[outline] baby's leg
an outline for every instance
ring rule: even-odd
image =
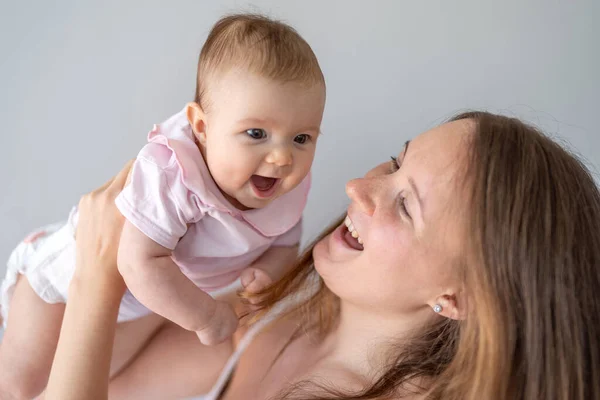
[[[20,276],[16,284],[12,298],[7,323],[7,327],[3,340],[0,344],[0,399],[29,399],[33,398],[42,392],[46,386],[57,344],[65,308],[65,304],[50,304],[43,301],[34,291],[25,277]]]

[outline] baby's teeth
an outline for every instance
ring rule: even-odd
[[[359,236],[358,241],[358,243],[362,245],[363,245],[363,242],[361,238]]]
[[[356,231],[352,231],[352,232],[351,234],[353,238],[358,238],[358,233]]]

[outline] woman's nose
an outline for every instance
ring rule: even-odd
[[[293,160],[292,155],[291,149],[286,146],[277,146],[270,151],[267,156],[265,160],[267,163],[274,164],[279,167],[283,167],[286,166],[291,165]]]
[[[376,184],[372,178],[360,178],[349,181],[346,185],[346,192],[348,196],[358,207],[361,211],[370,216],[374,214],[376,208],[375,204]]]

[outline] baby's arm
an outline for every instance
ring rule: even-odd
[[[272,246],[259,258],[249,267],[242,271],[241,280],[243,287],[251,293],[255,293],[261,290],[282,278],[293,266],[298,256],[298,245],[293,246]]]
[[[218,343],[230,337],[237,327],[238,319],[233,310],[228,304],[216,301],[200,289],[184,275],[171,258],[171,250],[158,244],[141,232],[130,222],[126,221],[122,233],[118,255],[118,267],[129,289],[136,298],[151,310],[188,330],[197,332],[202,343],[209,345]]]

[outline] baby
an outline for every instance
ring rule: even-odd
[[[153,128],[130,173],[130,182],[117,199],[117,206],[126,219],[119,248],[118,265],[128,289],[121,301],[118,322],[137,320],[154,312],[197,334],[201,342],[208,345],[219,343],[232,336],[239,320],[229,303],[213,299],[217,293],[234,290],[237,285],[255,293],[280,277],[296,256],[301,232],[301,218],[310,186],[310,174],[325,103],[325,82],[316,58],[309,45],[289,26],[260,16],[236,15],[223,18],[212,28],[199,57],[195,100],[178,113]],[[0,349],[0,387],[7,381],[9,392],[34,396],[44,389],[54,352],[64,308],[53,304],[66,302],[75,263],[75,230],[78,212],[73,210],[66,224],[50,226],[27,237],[12,254],[1,290],[2,315],[6,326],[6,334]]]

